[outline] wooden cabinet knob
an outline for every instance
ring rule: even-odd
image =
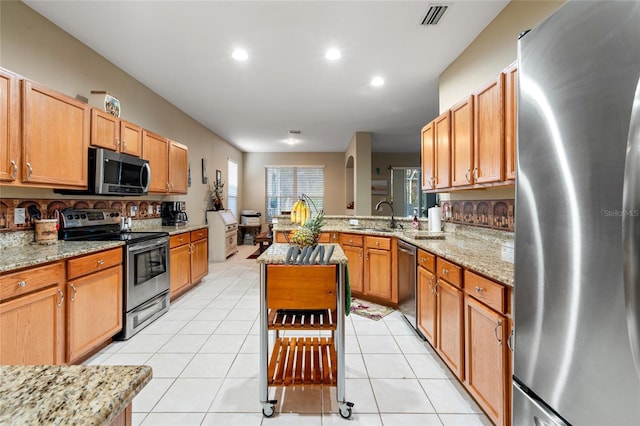
[[[26,280],[22,280],[17,283],[18,287],[22,288],[26,287]]]

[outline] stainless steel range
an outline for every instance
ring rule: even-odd
[[[123,296],[123,330],[114,338],[120,340],[128,339],[168,311],[170,282],[169,277],[169,238],[167,232],[130,232],[121,229],[121,215],[117,209],[64,209],[61,216],[62,225],[59,234],[59,239],[71,241],[124,241],[123,256]]]

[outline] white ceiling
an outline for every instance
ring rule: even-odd
[[[450,8],[436,27],[427,27],[420,24],[433,1],[125,1],[27,1],[26,4],[53,22],[211,130],[245,152],[344,152],[355,130],[372,132],[373,152],[420,152],[420,128],[438,114],[438,76],[475,38],[507,4],[508,0],[444,1]],[[337,47],[343,53],[340,60],[331,63],[323,57],[328,47]],[[232,50],[241,46],[249,52],[248,61],[238,62],[231,58]],[[291,146],[283,143],[290,130],[302,130],[298,144]],[[374,75],[383,76],[386,84],[375,88],[369,84]]]

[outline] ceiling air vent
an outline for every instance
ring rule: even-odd
[[[302,133],[301,130],[289,130],[288,133],[290,135],[300,135]]]
[[[448,8],[450,6],[444,5],[431,5],[426,15],[421,24],[426,26],[433,25],[437,25],[440,20]]]

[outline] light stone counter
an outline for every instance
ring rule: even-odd
[[[285,264],[287,253],[291,245],[284,243],[276,243],[269,246],[270,247],[255,260],[259,263],[266,264]],[[327,253],[330,246],[335,247],[329,261],[329,264],[347,264],[348,260],[339,244],[320,244],[325,247],[325,252]]]
[[[144,366],[0,366],[0,425],[108,425],[131,403],[133,399],[152,378],[152,367]]]

